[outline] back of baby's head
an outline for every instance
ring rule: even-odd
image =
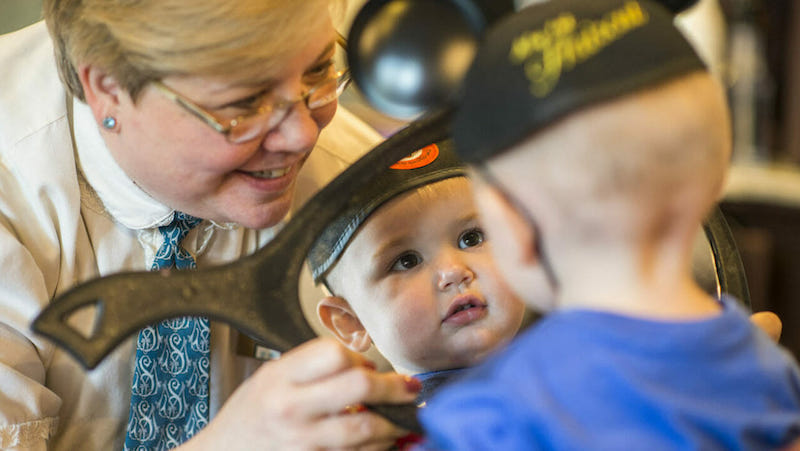
[[[566,220],[583,224],[587,233],[607,232],[611,234],[629,236],[645,234],[652,238],[670,224],[679,223],[688,228],[695,228],[719,197],[729,159],[730,145],[729,119],[722,89],[712,77],[702,72],[695,72],[635,93],[582,110],[563,119],[526,139],[515,150],[518,166],[528,168],[515,175],[552,198]]]
[[[488,33],[464,82],[462,100],[453,128],[458,153],[469,163],[515,159],[513,164],[507,164],[499,178],[521,180],[519,184],[546,193],[571,222],[585,225],[587,232],[597,233],[604,224],[617,233],[630,233],[623,225],[658,227],[666,217],[691,215],[698,222],[716,199],[722,183],[730,149],[727,111],[723,92],[685,38],[673,24],[673,12],[652,0],[561,0],[528,7],[503,20]]]

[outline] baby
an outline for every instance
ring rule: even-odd
[[[523,8],[494,26],[484,39],[463,86],[463,99],[452,126],[457,153],[475,169],[474,192],[501,273],[529,306],[548,313],[499,354],[436,394],[419,414],[432,449],[774,449],[800,438],[800,374],[793,358],[752,325],[740,303],[730,298],[714,299],[697,286],[691,275],[691,247],[696,231],[720,195],[731,148],[728,112],[723,92],[672,22],[672,13],[650,0],[560,0]],[[545,282],[553,288],[554,298],[529,296],[530,288]]]
[[[417,376],[423,383],[422,400],[456,370],[476,364],[494,349],[510,341],[520,327],[525,307],[509,290],[497,272],[490,254],[490,244],[478,220],[464,166],[454,155],[451,141],[441,141],[418,150],[382,173],[352,201],[347,211],[329,225],[309,252],[308,262],[315,281],[323,283],[331,294],[320,301],[317,310],[320,322],[344,344],[355,351],[365,352],[373,343],[396,371]]]

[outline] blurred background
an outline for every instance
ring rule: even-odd
[[[37,20],[42,16],[40,11],[41,5],[41,0],[0,0],[0,34],[6,33],[20,28]]]
[[[678,18],[678,23],[714,72],[727,86],[733,118],[734,142],[733,165],[721,207],[731,227],[744,263],[754,310],[772,310],[780,316],[784,325],[782,343],[800,358],[800,58],[795,57],[800,47],[800,3],[787,0],[702,0]],[[0,0],[0,34],[11,32],[38,20],[40,16],[40,0]],[[357,90],[349,90],[341,101],[386,136],[403,126],[403,122],[380,114],[365,105]],[[339,28],[346,32],[349,22],[365,0],[349,0],[347,14]],[[543,0],[518,0],[518,6]]]

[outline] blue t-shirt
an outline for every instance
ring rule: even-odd
[[[710,319],[690,322],[651,321],[588,310],[564,310],[547,315],[502,352],[436,394],[419,414],[428,437],[427,446],[433,449],[458,450],[584,449],[599,450],[641,449],[648,450],[764,450],[783,446],[800,436],[800,375],[795,359],[750,323],[748,314],[733,299],[724,298],[722,313]]]

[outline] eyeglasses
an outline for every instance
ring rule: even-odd
[[[152,82],[153,86],[168,98],[187,111],[197,117],[217,132],[224,135],[229,143],[239,144],[250,141],[263,136],[282,121],[297,103],[304,102],[309,110],[315,110],[330,104],[337,99],[348,85],[351,79],[348,68],[335,72],[328,78],[313,86],[296,99],[290,100],[281,99],[275,100],[265,98],[261,106],[249,113],[230,120],[225,123],[221,122],[210,112],[189,99],[168,87],[158,80]],[[340,35],[338,42],[343,48],[345,43]]]

